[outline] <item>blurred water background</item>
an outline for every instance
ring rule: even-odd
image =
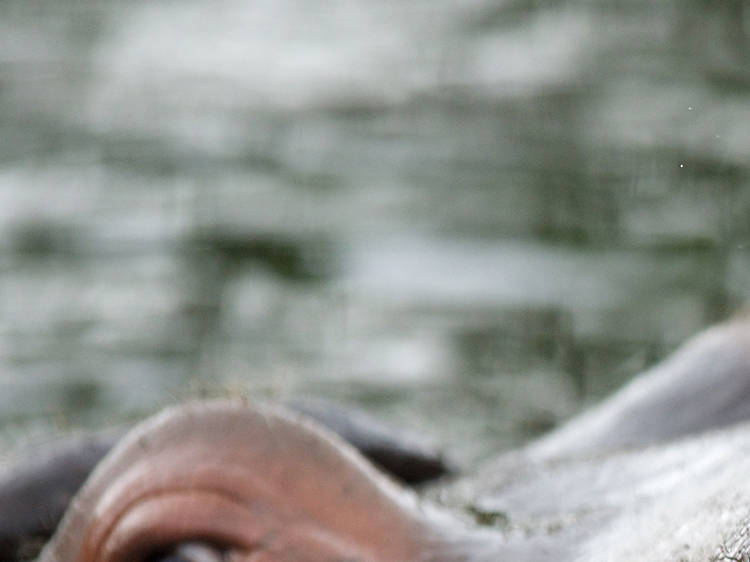
[[[430,435],[466,464],[526,440],[607,394],[698,330],[736,310],[750,295],[750,37],[750,14],[744,1],[672,0],[333,1],[143,0],[4,0],[0,5],[0,429],[5,437],[124,422],[189,397],[230,393],[272,398],[312,394],[356,404],[395,424]]]

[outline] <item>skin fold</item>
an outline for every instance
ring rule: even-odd
[[[334,560],[420,560],[422,545],[433,540],[416,507],[415,500],[378,473],[352,447],[316,426],[274,408],[252,407],[222,402],[192,404],[170,409],[131,432],[95,471],[69,509],[56,536],[40,556],[39,561],[118,562],[145,560],[178,544],[197,541],[217,546],[233,561],[280,560],[308,560],[312,562]]]
[[[125,436],[97,467],[69,507],[55,535],[38,558],[39,562],[232,562],[282,561],[336,562],[582,561],[745,560],[750,549],[750,427],[745,404],[750,402],[750,319],[742,316],[698,335],[665,361],[598,406],[525,448],[504,454],[454,484],[443,486],[421,499],[386,478],[345,441],[307,419],[273,407],[222,402],[193,403],[171,408],[138,426]]]
[[[0,560],[25,561],[33,557],[30,551],[52,535],[73,497],[99,462],[125,434],[127,430],[109,430],[92,434],[74,435],[59,439],[41,449],[37,447],[19,456],[20,460],[0,471]],[[279,404],[283,409],[309,418],[346,441],[377,467],[396,480],[412,485],[420,485],[451,473],[451,468],[437,450],[418,438],[388,426],[354,408],[341,406],[322,399],[296,398]]]

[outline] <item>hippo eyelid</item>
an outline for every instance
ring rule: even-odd
[[[235,498],[214,490],[189,490],[176,489],[143,496],[129,503],[120,513],[111,526],[101,529],[101,534],[91,543],[94,550],[92,559],[122,562],[134,560],[142,560],[158,562],[161,558],[154,558],[154,553],[166,553],[172,562],[225,562],[227,553],[235,548],[251,551],[263,541],[267,528],[254,512]],[[179,514],[192,513],[189,526],[179,522]],[[246,531],[249,527],[255,530],[251,538]],[[205,557],[212,551],[219,556]]]

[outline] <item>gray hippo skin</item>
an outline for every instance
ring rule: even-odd
[[[598,407],[521,450],[505,454],[460,481],[420,499],[386,479],[345,442],[310,421],[270,407],[251,407],[225,402],[196,403],[170,409],[131,431],[101,462],[72,503],[54,537],[39,556],[39,562],[132,562],[387,561],[557,561],[750,561],[750,426],[747,422],[750,399],[750,321],[746,316],[706,331]]]

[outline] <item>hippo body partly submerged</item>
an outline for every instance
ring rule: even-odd
[[[448,502],[457,506],[470,506],[471,512],[501,537],[493,552],[496,556],[507,552],[509,556],[486,560],[525,560],[537,562],[594,561],[669,561],[750,560],[750,424],[744,423],[730,429],[723,429],[669,443],[603,454],[591,454],[540,460],[525,451],[510,453],[448,493]]]
[[[640,376],[609,399],[520,450],[504,454],[440,495],[455,506],[468,505],[475,515],[503,535],[495,554],[507,549],[511,559],[535,561],[683,561],[732,560],[750,562],[750,318],[744,317],[701,333],[660,364]]]
[[[39,562],[172,562],[351,561],[388,562],[531,561],[750,561],[750,422],[750,359],[750,318],[741,318],[703,333],[661,364],[597,407],[536,442],[492,461],[475,473],[420,500],[386,478],[342,440],[304,418],[269,407],[252,407],[224,402],[196,403],[173,408],[133,429],[98,466],[68,510],[55,535],[39,557]]]

